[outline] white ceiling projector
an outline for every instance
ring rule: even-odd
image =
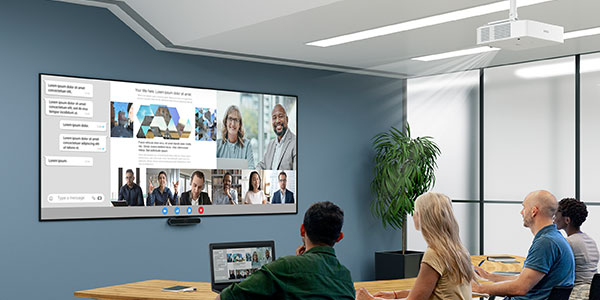
[[[517,20],[516,0],[510,0],[510,12],[509,19],[501,21],[490,23],[484,26],[477,28],[477,44],[511,50],[521,50],[547,46],[557,45],[563,43],[564,28],[563,27],[530,20]]]

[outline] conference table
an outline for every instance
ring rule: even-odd
[[[217,294],[212,291],[210,283],[204,282],[181,281],[169,280],[148,280],[137,282],[79,291],[74,291],[74,296],[84,298],[114,300],[147,300],[151,299],[164,300],[171,300],[175,299],[182,300],[190,299],[199,300],[212,300],[216,298]],[[383,290],[399,290],[412,288],[416,278],[408,278],[404,279],[384,280],[355,282],[355,289],[364,288],[373,293]],[[496,262],[487,260],[487,256],[481,255],[473,255],[470,259],[474,265],[479,265],[482,260],[486,260],[481,267],[488,272],[518,272],[522,269],[524,257],[514,256],[519,263],[510,263]],[[170,287],[177,285],[181,285],[195,287],[197,291],[189,292],[176,292],[162,291],[163,288]]]

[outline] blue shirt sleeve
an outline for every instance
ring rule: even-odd
[[[169,188],[167,195],[168,199],[168,201],[173,205],[177,205],[177,194],[173,194]],[[165,204],[166,206],[166,202],[165,200]]]
[[[556,251],[552,251],[555,246],[550,239],[542,237],[534,240],[530,248],[526,259],[524,263],[524,267],[525,267],[547,274],[552,266],[555,260],[556,260],[555,255]]]
[[[246,151],[246,156],[248,164],[248,168],[251,169],[255,169],[255,165],[252,148],[249,140],[246,140],[246,145],[245,143]]]
[[[155,199],[154,198],[154,194],[156,190],[155,188],[152,192],[152,193],[149,194],[147,198],[147,206],[154,206]]]
[[[217,151],[216,156],[217,158],[221,158],[223,155],[223,150],[222,150],[224,146],[222,139],[217,139],[216,144],[217,142]]]
[[[124,194],[124,186],[122,186],[119,191],[118,199],[116,200],[123,200],[125,199]]]
[[[143,193],[140,187],[138,185],[137,188],[137,201],[136,205],[140,206],[144,206],[143,195]]]

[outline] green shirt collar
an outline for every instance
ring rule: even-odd
[[[320,253],[329,254],[335,256],[335,251],[333,247],[329,246],[315,246],[304,253],[304,254],[313,253]]]

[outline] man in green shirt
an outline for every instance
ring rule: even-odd
[[[296,256],[286,256],[264,266],[246,279],[227,288],[215,299],[219,300],[246,299],[355,299],[355,291],[349,270],[338,262],[332,245],[342,240],[343,211],[337,206],[330,202],[319,202],[313,204],[305,214],[303,223],[300,227],[303,245],[297,248]]]

